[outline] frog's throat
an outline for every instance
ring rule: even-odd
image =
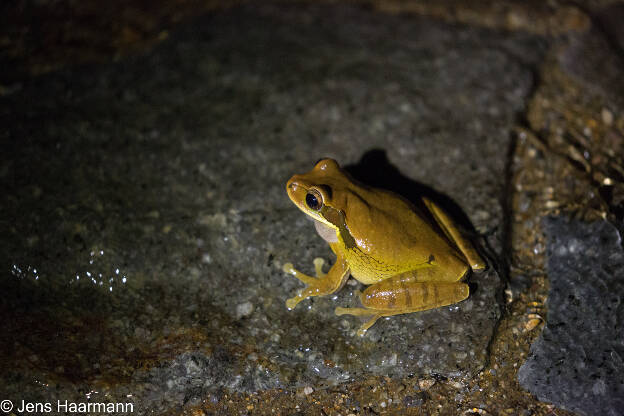
[[[334,243],[338,242],[338,234],[337,230],[333,227],[329,226],[323,222],[316,220],[314,220],[315,229],[319,235],[324,240],[329,243]]]
[[[356,243],[354,238],[351,234],[346,224],[345,216],[343,211],[327,206],[323,206],[321,209],[321,216],[334,227],[337,229],[338,233],[337,233],[344,244],[346,248],[352,248],[356,247]]]

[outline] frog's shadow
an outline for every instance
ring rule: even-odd
[[[355,180],[368,186],[389,190],[401,196],[409,201],[424,212],[428,212],[422,200],[423,196],[428,198],[445,211],[458,225],[471,234],[477,234],[467,215],[452,199],[428,186],[404,176],[396,167],[389,162],[384,149],[371,149],[364,154],[358,163],[343,167]]]
[[[358,163],[342,167],[357,181],[368,186],[389,190],[408,200],[422,212],[428,214],[430,222],[435,225],[437,224],[422,201],[423,196],[428,198],[445,211],[453,220],[471,239],[476,246],[475,237],[479,235],[466,214],[452,199],[428,186],[404,176],[396,167],[389,162],[385,150],[379,149],[371,149],[364,154]]]

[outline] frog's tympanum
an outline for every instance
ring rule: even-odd
[[[293,176],[287,183],[287,193],[296,206],[313,219],[318,234],[328,242],[337,259],[327,274],[322,272],[323,260],[316,258],[314,262],[317,278],[309,276],[294,269],[291,263],[284,264],[283,270],[293,275],[308,286],[285,303],[290,310],[307,297],[327,295],[338,291],[345,283],[349,275],[369,286],[359,297],[363,308],[335,308],[336,315],[346,314],[372,317],[357,331],[360,336],[381,317],[420,311],[457,303],[469,297],[469,286],[461,281],[470,270],[480,270],[486,266],[472,244],[466,239],[448,216],[430,200],[422,198],[430,214],[419,212],[414,205],[396,194],[356,183],[331,159],[323,159],[308,173]]]

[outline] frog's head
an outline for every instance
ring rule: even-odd
[[[337,230],[344,221],[344,212],[336,202],[341,199],[336,197],[344,186],[346,177],[335,160],[326,158],[319,161],[312,170],[304,174],[294,175],[287,183],[286,189],[289,197],[297,207],[313,219],[333,228]]]

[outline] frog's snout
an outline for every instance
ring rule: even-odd
[[[293,202],[298,203],[301,201],[307,191],[297,176],[296,174],[287,182],[286,189],[288,195]]]
[[[297,183],[292,179],[287,182],[286,189],[288,195],[292,200],[294,195],[295,195],[298,188],[299,187]]]
[[[288,192],[292,192],[296,190],[299,185],[297,175],[293,175],[287,182],[286,185],[286,189]]]

